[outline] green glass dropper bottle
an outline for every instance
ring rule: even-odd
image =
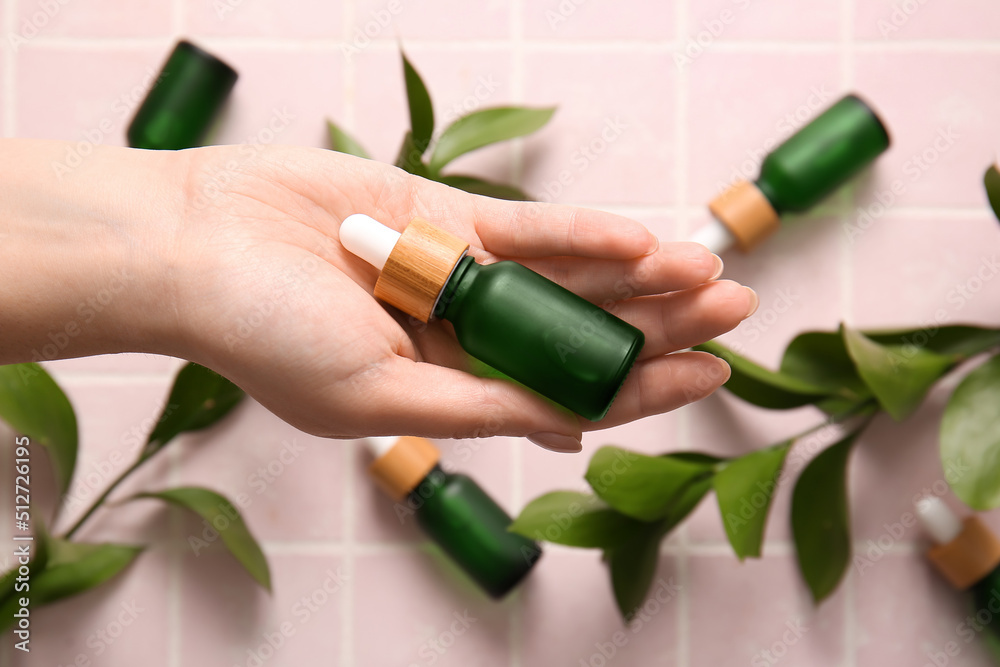
[[[483,266],[465,255],[468,244],[422,220],[413,220],[401,235],[365,215],[355,214],[344,220],[340,229],[340,243],[349,251],[382,270],[373,294],[425,323],[435,316],[451,321],[459,342],[468,353],[513,379],[590,420],[597,421],[607,413],[645,341],[640,330],[518,263],[503,261]]]
[[[970,591],[974,610],[960,626],[959,636],[968,635],[968,641],[979,632],[986,632],[985,639],[995,657],[1000,658],[1000,541],[974,514],[961,521],[937,496],[927,496],[916,502],[917,515],[936,544],[927,552],[927,556],[938,570],[956,589]]]
[[[238,75],[234,69],[221,60],[187,41],[178,42],[160,72],[153,86],[138,109],[127,130],[128,143],[130,147],[149,149],[176,150],[199,146],[213,120],[235,84]]]
[[[842,98],[780,145],[764,159],[756,182],[738,181],[708,204],[715,220],[699,230],[691,240],[705,245],[715,253],[722,252],[735,243],[746,252],[779,228],[781,215],[806,211],[830,194],[889,147],[890,139],[887,129],[872,109],[856,95],[851,94]]]
[[[541,549],[536,542],[507,530],[512,522],[511,517],[489,497],[475,481],[464,475],[445,472],[439,465],[440,453],[430,441],[414,437],[373,437],[367,441],[376,458],[369,468],[369,473],[385,493],[413,510],[416,520],[425,533],[492,597],[502,598],[523,579],[541,556]]]

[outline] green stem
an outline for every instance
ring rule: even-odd
[[[871,408],[877,408],[878,404],[875,398],[868,398],[845,411],[839,414],[831,416],[822,422],[790,438],[794,442],[824,428],[841,424]]]
[[[121,473],[91,505],[72,527],[71,527],[62,535],[62,539],[68,540],[73,536],[107,498],[127,477],[144,463],[152,456],[140,455],[140,457],[128,468]]]

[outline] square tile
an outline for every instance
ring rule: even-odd
[[[163,48],[113,48],[97,51],[78,51],[68,47],[36,48],[30,46],[20,50],[17,60],[16,113],[16,136],[64,140],[82,142],[83,148],[75,147],[81,156],[87,144],[125,145],[125,129],[157,76],[170,47],[165,42]]]
[[[985,212],[949,221],[948,215],[933,214],[907,215],[890,212],[879,218],[853,216],[845,228],[851,242],[854,266],[853,313],[852,323],[858,328],[927,327],[932,329],[939,324],[979,323],[996,327],[996,305],[1000,296],[996,247],[1000,241],[1000,227],[990,211]]]
[[[481,39],[502,39],[510,36],[511,16],[511,4],[502,0],[487,0],[473,5],[459,0],[431,0],[418,3],[400,0],[358,0],[355,12],[355,28],[359,27],[364,31],[374,33],[376,37],[390,41],[401,38],[404,42],[409,39],[438,39],[457,42]]]
[[[525,98],[533,105],[558,105],[558,109],[546,131],[525,144],[524,159],[525,186],[545,201],[603,206],[618,204],[668,204],[674,202],[674,161],[675,67],[668,55],[612,50],[566,52],[531,49],[525,56]]]
[[[13,667],[28,667],[34,665],[101,665],[112,666],[140,664],[156,667],[167,667],[170,640],[165,628],[169,628],[168,558],[162,551],[148,550],[136,558],[130,566],[96,589],[31,611],[31,653],[11,649]]]
[[[674,38],[676,31],[676,2],[672,0],[654,3],[631,0],[616,2],[609,0],[589,0],[585,2],[563,2],[556,0],[528,0],[523,9],[524,32],[529,39],[550,40],[648,39],[653,40],[669,40]]]
[[[305,0],[221,0],[210,2],[199,0],[184,0],[183,5],[183,16],[185,31],[197,36],[221,36],[287,38],[311,38],[330,39],[339,38],[343,31],[343,11],[341,3],[316,3]]]
[[[180,660],[182,664],[245,665],[265,664],[281,667],[314,663],[321,656],[325,665],[339,665],[342,620],[341,611],[351,578],[339,556],[314,555],[267,554],[271,572],[273,592],[269,595],[251,579],[229,553],[214,545],[210,550],[195,556],[188,552],[183,560],[181,588]]]
[[[527,667],[547,667],[551,665],[678,665],[678,617],[680,613],[679,582],[673,557],[662,557],[647,599],[632,624],[626,625],[617,611],[607,568],[596,551],[553,549],[541,559],[523,589],[522,640],[521,664]]]
[[[362,543],[379,542],[415,542],[427,539],[418,526],[412,505],[406,501],[395,502],[379,490],[367,472],[373,458],[360,441],[356,445],[354,476],[355,482],[355,506],[354,531],[355,539]],[[513,438],[498,438],[440,441],[434,443],[441,451],[441,466],[447,473],[466,474],[513,517],[517,509],[511,505],[512,473],[512,449],[517,444]]]
[[[79,4],[67,1],[45,2],[38,0],[8,0],[16,3],[16,15],[17,34],[30,41],[37,37],[75,37],[98,38],[133,37],[165,37],[171,33],[172,3],[153,0],[140,0],[124,3],[117,0],[96,0]]]
[[[808,11],[802,11],[800,5],[791,0],[781,0],[769,2],[754,2],[750,0],[710,0],[706,2],[693,3],[690,10],[691,14],[682,46],[687,46],[688,39],[700,45],[714,41],[747,39],[785,41],[835,40],[839,38],[841,18],[841,3],[836,0],[822,0],[810,3]]]
[[[945,5],[930,2],[889,0],[855,0],[854,35],[858,38],[878,41],[940,39],[994,39],[1000,36],[1000,25],[996,20],[995,7],[988,2],[977,0],[955,0]]]
[[[509,663],[510,610],[515,602],[512,598],[500,603],[490,600],[439,551],[408,550],[403,552],[365,554],[356,556],[353,616],[355,659],[359,665],[390,665],[434,664],[444,666],[506,667]]]
[[[981,147],[1000,144],[1000,130],[991,121],[996,101],[992,89],[982,83],[992,79],[1000,65],[1000,54],[988,53],[903,51],[905,52],[857,53],[855,57],[856,87],[876,108],[889,129],[894,145],[880,158],[868,188],[858,190],[858,206],[870,206],[878,194],[891,206],[982,206],[982,174],[997,156]],[[898,181],[901,192],[892,198],[893,183]],[[904,71],[919,72],[919,76],[899,76]]]
[[[837,54],[815,53],[798,53],[792,56],[782,53],[734,53],[708,50],[688,65],[690,84],[687,135],[689,161],[687,194],[690,205],[706,204],[734,181],[742,179],[753,180],[759,175],[760,164],[768,153],[840,98],[840,58]]]
[[[260,540],[335,540],[342,536],[343,492],[347,443],[308,435],[286,424],[248,397],[226,420],[206,431],[184,436],[179,485],[199,485],[221,493],[238,506],[252,533]]]
[[[777,556],[740,563],[731,555],[720,556],[695,556],[690,559],[690,656],[692,665],[719,665],[773,664],[782,659],[791,664],[834,666],[843,664],[844,601],[842,593],[837,593],[816,609],[799,578],[793,556]]]
[[[239,78],[206,144],[280,144],[322,147],[329,147],[326,118],[336,118],[342,114],[342,64],[339,55],[319,50],[302,49],[288,52],[263,49],[233,48],[215,48],[209,45],[212,52],[230,64],[239,74]]]
[[[155,373],[173,376],[185,362],[180,359],[159,355],[136,353],[122,353],[63,359],[48,362],[44,365],[51,372],[70,375],[76,373],[151,374]]]
[[[864,584],[857,587],[857,639],[856,664],[860,667],[872,667],[894,664],[954,664],[972,667],[995,665],[985,649],[983,634],[975,632],[965,619],[976,611],[967,596],[951,588],[920,554],[888,554],[877,565],[877,573],[860,580]]]
[[[511,64],[509,53],[491,49],[468,51],[457,59],[455,51],[421,47],[409,48],[404,44],[408,58],[420,75],[429,92],[435,112],[435,137],[461,116],[480,109],[511,104]],[[356,56],[355,119],[353,134],[375,159],[390,163],[394,162],[404,135],[409,128],[409,116],[401,58],[397,49],[366,49]],[[512,142],[504,142],[493,146],[488,146],[458,158],[443,169],[444,173],[467,174],[502,182],[511,182]],[[525,141],[531,142],[539,140],[533,135]],[[430,150],[424,157],[425,163],[430,157]],[[545,128],[536,135],[543,136]]]

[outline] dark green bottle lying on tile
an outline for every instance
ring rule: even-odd
[[[211,124],[234,86],[238,75],[234,69],[218,58],[187,41],[179,41],[168,57],[153,86],[138,109],[127,130],[128,145],[132,147],[148,149],[177,150],[199,146]]]
[[[397,502],[397,515],[403,522],[412,515],[422,529],[444,552],[492,598],[502,598],[527,575],[542,554],[541,549],[536,542],[507,530],[513,520],[475,481],[465,475],[446,472],[439,465],[440,453],[434,445],[425,439],[412,437],[368,438],[368,443],[376,457],[368,470],[380,488]]]
[[[746,252],[779,228],[780,216],[789,213],[801,213],[813,207],[868,165],[889,147],[890,139],[887,129],[872,108],[857,96],[851,94],[842,98],[799,130],[764,158],[756,182],[737,181],[708,204],[714,220],[700,230],[691,240],[702,243],[715,253],[721,252],[734,243]]]

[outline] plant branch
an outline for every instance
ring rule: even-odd
[[[121,473],[104,491],[91,505],[77,521],[61,537],[66,540],[70,539],[102,504],[113,491],[132,473],[136,470],[144,463],[150,459],[152,455],[147,455],[143,454],[128,468]]]

